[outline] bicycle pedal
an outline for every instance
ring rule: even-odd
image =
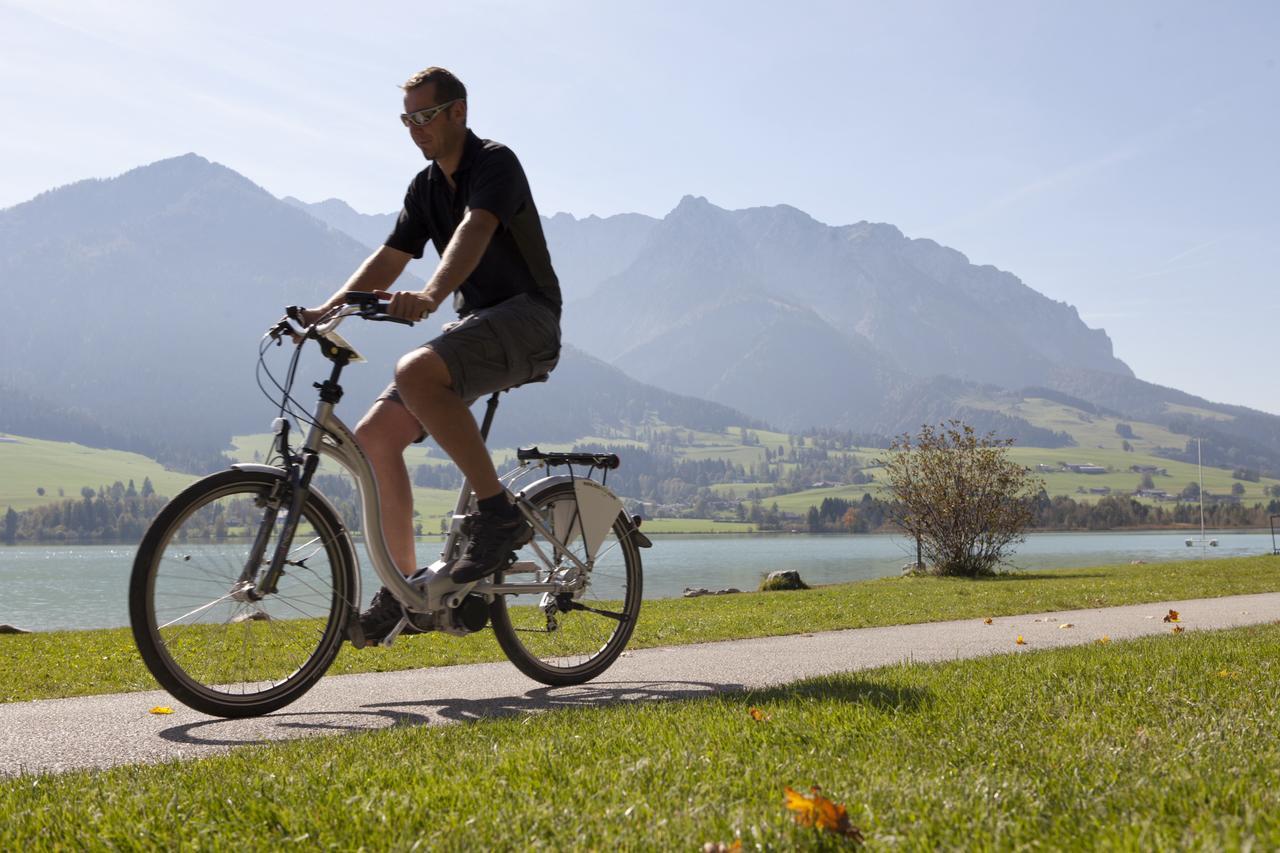
[[[373,645],[365,635],[359,621],[358,613],[348,619],[347,630],[347,638],[354,648],[358,649],[362,649]]]
[[[384,647],[390,647],[394,641],[410,624],[408,616],[404,614],[398,622],[377,645]]]

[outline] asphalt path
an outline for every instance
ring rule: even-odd
[[[404,725],[438,725],[632,701],[665,701],[777,686],[812,676],[869,669],[905,661],[934,662],[1093,643],[1104,636],[1117,640],[1171,632],[1173,625],[1162,620],[1170,609],[1179,611],[1179,625],[1189,632],[1280,621],[1280,592],[995,618],[990,625],[976,619],[807,634],[627,651],[601,679],[575,688],[550,688],[531,681],[506,662],[327,677],[296,703],[273,715],[247,720],[221,720],[193,712],[161,691],[0,704],[0,777],[206,757],[240,746]],[[172,707],[171,716],[149,713],[155,706]]]

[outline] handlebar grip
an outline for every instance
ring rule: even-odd
[[[388,301],[372,292],[356,291],[350,291],[345,294],[345,303],[359,307],[359,315],[366,320],[381,322],[390,322],[410,326],[414,325],[414,321],[387,315],[384,311]]]
[[[345,294],[345,300],[346,304],[359,306],[363,308],[375,308],[384,302],[375,293],[359,291],[350,291]]]

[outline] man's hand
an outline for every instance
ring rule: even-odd
[[[437,307],[424,292],[412,291],[398,291],[394,293],[390,293],[383,291],[376,291],[377,296],[389,299],[386,313],[390,316],[415,322],[423,319],[432,313]]]

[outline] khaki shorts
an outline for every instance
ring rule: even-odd
[[[548,374],[557,365],[560,348],[560,328],[557,313],[539,298],[523,294],[490,307],[481,309],[446,325],[439,336],[424,344],[442,358],[449,371],[452,387],[468,405],[481,397],[525,383]],[[376,399],[403,403],[394,382]]]

